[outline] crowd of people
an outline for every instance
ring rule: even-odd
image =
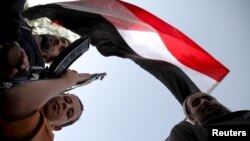
[[[91,79],[94,76],[88,73],[80,74],[74,70],[67,70],[63,75],[57,78],[33,81],[29,81],[12,86],[6,89],[1,89],[0,96],[0,140],[23,140],[42,141],[40,140],[52,141],[54,137],[52,130],[61,130],[62,127],[69,126],[79,119],[83,111],[83,106],[81,100],[76,95],[63,93],[66,89],[70,88],[80,82]],[[0,77],[1,85],[8,85],[1,82],[7,82],[13,79],[17,76],[27,74],[31,66],[40,67],[45,67],[45,63],[50,63],[71,43],[66,38],[48,34],[38,35],[32,35],[32,28],[22,19],[21,12],[23,11],[25,0],[12,0],[10,1],[2,1],[0,5],[0,14],[2,18],[2,22],[5,26],[1,26],[0,33],[0,52],[1,56],[0,69]],[[98,77],[100,75],[93,75]]]

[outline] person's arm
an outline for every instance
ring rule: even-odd
[[[0,65],[1,72],[0,73],[0,80],[2,79],[3,80],[12,78],[16,73],[21,72],[27,72],[29,68],[28,59],[26,54],[22,48],[18,45],[16,41],[20,40],[21,33],[21,29],[20,31],[21,25],[21,13],[23,10],[26,0],[9,0],[7,1],[3,0],[5,1],[0,1],[0,15],[1,19],[0,34]],[[15,62],[15,66],[11,66],[14,64],[9,64]],[[13,56],[12,55],[16,57],[10,57],[8,56]]]
[[[91,74],[87,73],[79,73],[78,76],[77,82],[85,81],[91,78]]]
[[[0,112],[1,116],[2,116],[9,119],[18,119],[26,117],[30,115],[38,109],[39,109],[47,103],[50,99],[54,97],[67,88],[77,83],[77,79],[78,75],[77,72],[73,71],[67,71],[61,78],[48,80],[43,80],[33,81],[22,85],[18,85],[12,88],[7,90],[1,94],[0,99]]]
[[[125,57],[132,59],[132,60],[146,70],[150,70],[149,72],[162,82],[171,92],[173,96],[177,99],[180,104],[181,105],[182,105],[186,97],[200,91],[199,89],[194,83],[180,68],[173,64],[160,61],[161,60],[155,60],[143,58],[133,55],[126,55]]]
[[[24,50],[24,49],[21,48],[18,43],[13,41],[14,42],[9,42],[2,44],[0,44],[0,61],[1,59],[0,66],[0,80],[7,80],[11,79],[18,73],[27,73],[29,69],[30,65],[29,64],[28,58]]]

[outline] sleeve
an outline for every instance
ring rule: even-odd
[[[16,139],[25,138],[32,135],[33,131],[36,130],[37,126],[38,126],[41,119],[40,120],[41,115],[39,111],[37,111],[32,115],[26,118],[15,121],[10,121],[3,119],[0,118],[0,135],[3,137],[10,139]]]
[[[190,140],[189,132],[187,126],[188,128],[186,121],[181,121],[181,122],[177,124],[173,127],[167,140],[165,141],[195,141],[191,138]]]
[[[193,125],[185,120],[182,121],[174,126],[171,131],[169,137],[164,141],[206,141],[207,137],[207,135],[206,130],[202,127],[198,125]]]
[[[34,113],[34,114],[27,118],[16,121],[12,121],[10,122],[0,118],[0,140],[25,140],[40,141],[44,140],[45,141],[53,141],[54,136],[50,125],[49,123],[41,111],[38,111]]]
[[[20,27],[21,13],[23,10],[26,0],[4,0],[0,1],[0,15],[1,19],[0,32],[0,44],[3,43],[10,41],[14,41],[18,40],[21,34],[20,31]]]

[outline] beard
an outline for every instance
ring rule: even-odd
[[[221,116],[230,112],[231,111],[224,106],[222,105],[214,105],[212,106],[208,106],[201,111],[200,116],[200,122],[203,123],[208,120],[212,118],[214,118],[220,116]]]

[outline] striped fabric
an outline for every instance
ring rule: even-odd
[[[193,41],[177,29],[145,10],[134,5],[125,2],[113,0],[80,0],[82,1],[48,4],[31,8],[23,13],[24,16],[30,19],[34,19],[42,17],[47,17],[53,20],[67,28],[81,35],[86,34],[90,37],[92,45],[96,46],[99,52],[105,56],[111,56],[113,55],[125,58],[129,58],[153,75],[163,83],[176,97],[181,103],[184,98],[192,93],[199,91],[210,93],[218,83],[220,83],[227,74],[229,70],[213,57]]]

